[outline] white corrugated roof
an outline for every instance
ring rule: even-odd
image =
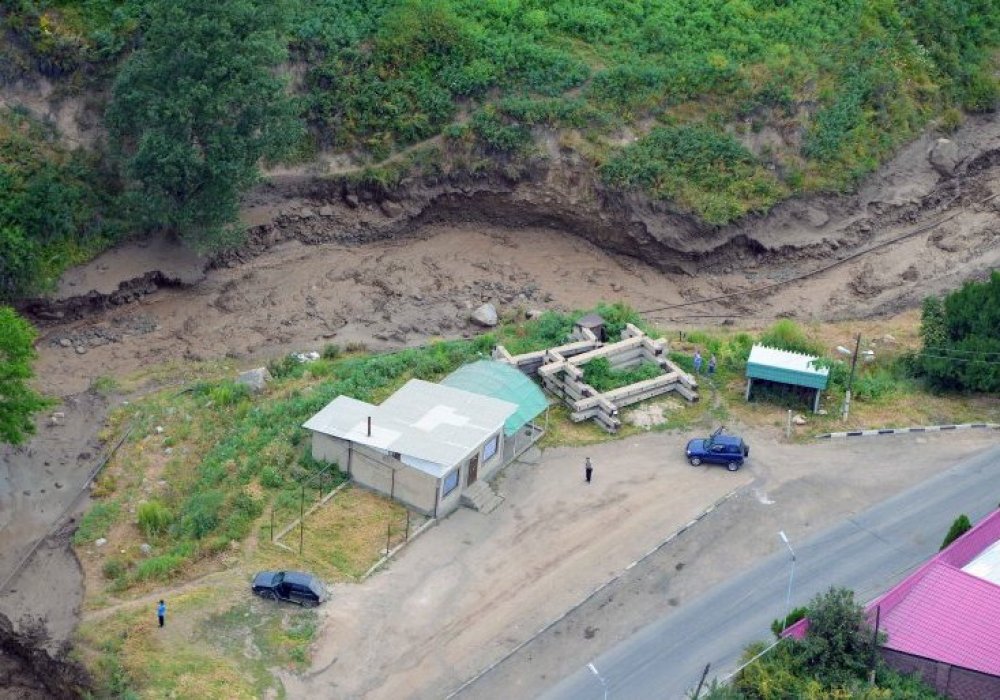
[[[962,567],[962,571],[1000,586],[1000,540],[983,551],[965,566]]]
[[[506,419],[517,410],[516,404],[455,388],[415,379],[408,382],[378,407],[346,396],[339,396],[307,421],[303,426],[307,429],[410,457],[404,461],[422,471],[440,477],[492,435],[501,430]],[[368,417],[372,419],[370,437],[368,431]]]
[[[825,376],[829,374],[829,368],[818,368],[811,363],[819,358],[815,356],[783,350],[755,344],[752,348],[747,362],[776,367],[789,370]]]

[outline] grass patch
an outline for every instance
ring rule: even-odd
[[[79,546],[92,544],[99,538],[107,536],[111,526],[117,519],[121,511],[120,503],[114,501],[94,503],[82,518],[73,538],[73,543]]]
[[[614,369],[607,358],[598,358],[584,364],[584,381],[599,392],[603,393],[632,384],[657,377],[663,373],[658,364],[651,362],[645,361],[633,367]]]

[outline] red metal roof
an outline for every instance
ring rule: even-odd
[[[1000,677],[1000,586],[962,571],[963,567],[1000,538],[1000,510],[994,512],[892,589],[868,605],[869,616],[873,621],[875,608],[880,607],[880,628],[889,635],[885,646],[902,652],[936,660]]]

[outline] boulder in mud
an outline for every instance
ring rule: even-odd
[[[402,206],[397,203],[390,200],[383,200],[379,205],[382,212],[387,218],[396,218],[404,213]]]
[[[252,392],[261,392],[265,387],[267,382],[271,381],[272,377],[266,367],[260,367],[240,373],[237,378],[237,383],[246,385]]]
[[[492,303],[484,303],[471,313],[470,320],[474,323],[483,327],[495,327],[498,323],[498,314],[496,309]]]
[[[945,177],[949,177],[953,176],[957,167],[961,161],[958,152],[958,146],[954,141],[944,138],[939,138],[931,149],[928,155],[928,159],[930,163],[939,174]]]

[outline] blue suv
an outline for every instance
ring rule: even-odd
[[[725,465],[729,471],[736,471],[743,466],[744,460],[749,454],[749,445],[739,436],[721,434],[725,428],[720,427],[706,439],[693,439],[686,445],[686,455],[690,465],[697,466],[703,463],[713,463]]]

